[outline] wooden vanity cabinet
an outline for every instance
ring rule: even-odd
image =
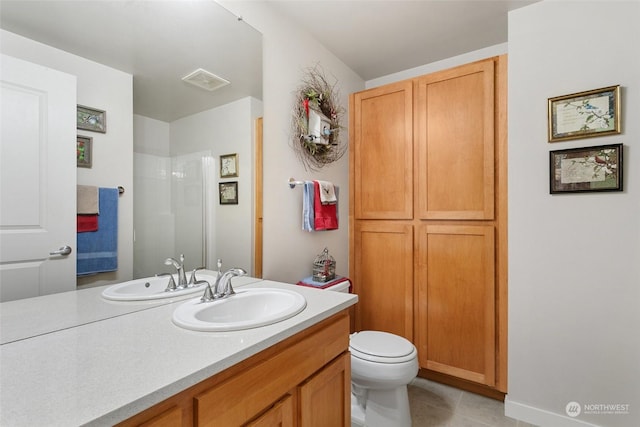
[[[350,324],[348,311],[344,311],[186,390],[123,422],[119,426],[218,426],[222,427],[239,426],[271,426],[295,427],[350,426],[350,357],[348,351],[349,329]]]
[[[357,329],[383,330],[406,337],[417,346],[421,375],[478,390],[476,384],[491,391],[506,392],[506,267],[507,195],[506,80],[506,56],[500,56],[353,94],[350,99],[350,278],[359,297],[355,320]]]

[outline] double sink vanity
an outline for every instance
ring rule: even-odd
[[[296,418],[300,426],[327,423],[348,425],[350,372],[348,363],[349,307],[358,302],[355,295],[321,290],[244,276],[231,279],[236,294],[209,302],[200,302],[206,286],[166,293],[167,277],[157,277],[9,302],[0,304],[0,425],[14,426],[55,425],[67,426],[84,425],[252,425]],[[198,271],[198,279],[215,283],[216,271]],[[326,416],[338,417],[327,421]]]

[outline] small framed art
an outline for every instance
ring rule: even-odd
[[[80,105],[77,105],[77,129],[97,132],[106,133],[106,112],[104,111]]]
[[[77,156],[77,167],[92,168],[92,139],[94,138],[78,135],[77,138],[77,148],[76,152]]]
[[[548,99],[548,142],[554,142],[573,139],[619,134],[621,130],[620,123],[621,112],[620,105],[620,85],[561,96]]]
[[[220,155],[220,177],[223,178],[238,177],[238,156],[235,152],[234,154]]]
[[[618,144],[550,151],[550,194],[573,192],[623,191],[623,144]]]
[[[238,204],[238,181],[228,182],[219,183],[219,200],[221,205],[227,205]]]

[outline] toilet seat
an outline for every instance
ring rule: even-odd
[[[402,337],[389,333],[378,331],[364,331],[352,334],[350,338],[350,351],[352,356],[360,359],[378,363],[389,364],[401,363],[411,361],[417,357],[417,351],[411,342]]]

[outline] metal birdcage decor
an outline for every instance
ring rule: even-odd
[[[329,253],[328,249],[325,247],[322,253],[316,257],[313,263],[313,275],[312,280],[318,282],[326,282],[331,280],[335,278],[335,268],[336,264],[335,260]]]

